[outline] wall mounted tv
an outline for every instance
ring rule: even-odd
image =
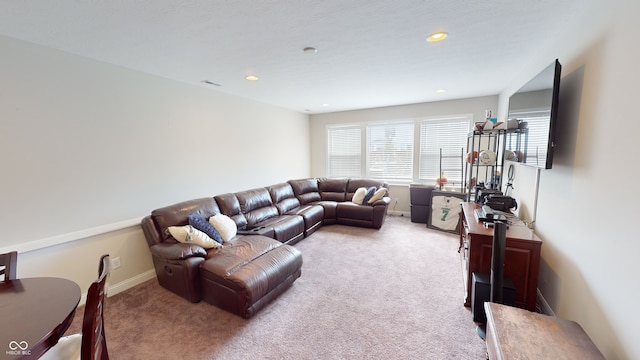
[[[506,158],[510,160],[516,160],[526,165],[544,169],[551,169],[553,160],[553,154],[556,143],[556,125],[558,118],[559,91],[561,71],[561,65],[557,59],[553,63],[540,72],[509,98],[508,113],[508,120],[518,119],[519,125],[518,130],[508,132],[505,148],[512,152],[507,152]]]

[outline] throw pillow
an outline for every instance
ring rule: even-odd
[[[223,246],[221,244],[211,238],[205,233],[197,229],[190,225],[184,226],[174,226],[167,228],[172,235],[177,240],[182,243],[196,244],[206,249],[215,248],[220,248]]]
[[[234,220],[229,217],[223,214],[218,214],[209,218],[209,222],[218,232],[221,236],[224,244],[229,241],[236,235],[237,231],[237,226]]]
[[[188,225],[186,226],[169,226],[167,229],[171,236],[175,238],[177,241],[182,242],[186,242],[187,234],[187,229]]]
[[[368,204],[368,201],[372,198],[376,191],[376,188],[374,187],[369,187],[367,190],[363,200],[361,204],[364,205]]]
[[[193,213],[188,216],[188,221],[190,225],[206,234],[211,238],[221,244],[223,243],[220,233],[204,218],[196,213]]]
[[[365,196],[366,194],[367,189],[363,187],[357,189],[352,198],[352,202],[358,204],[362,204]]]
[[[377,189],[373,196],[369,199],[368,204],[372,204],[377,201],[381,199],[386,195],[387,189],[383,187],[382,187],[378,189]]]

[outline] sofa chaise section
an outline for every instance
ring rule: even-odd
[[[302,258],[295,248],[283,244],[270,238],[258,235],[249,235],[237,239],[222,249],[209,252],[207,259],[201,265],[200,273],[203,300],[210,304],[239,315],[245,318],[249,318],[273,299],[289,288],[301,274]]]
[[[237,235],[218,248],[205,249],[198,245],[179,242],[173,238],[168,230],[170,226],[186,226],[189,222],[189,215],[196,214],[206,219],[222,212],[217,202],[213,197],[187,201],[154,210],[151,214],[143,219],[141,224],[151,252],[158,280],[161,286],[193,302],[203,300],[246,318],[251,316],[271,300],[287,289],[301,274],[302,256],[298,250],[277,240],[262,235]],[[237,220],[241,222],[242,217],[236,216]]]

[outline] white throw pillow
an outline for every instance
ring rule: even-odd
[[[360,205],[362,204],[367,191],[368,190],[364,187],[362,187],[357,189],[352,198],[352,202]]]
[[[187,228],[191,225],[186,225],[188,226],[171,226],[167,228],[169,232],[174,238],[180,242],[186,242],[187,234]]]
[[[234,220],[227,216],[223,214],[218,214],[209,218],[209,222],[220,234],[222,238],[223,242],[227,242],[235,236],[237,232],[237,226]]]
[[[378,189],[377,189],[373,196],[371,198],[368,202],[368,204],[372,204],[378,200],[382,199],[386,194],[387,190],[386,188],[382,187]]]
[[[223,246],[205,233],[197,229],[190,225],[185,226],[174,226],[167,228],[173,237],[177,240],[182,243],[196,244],[206,249],[215,248],[219,248]]]

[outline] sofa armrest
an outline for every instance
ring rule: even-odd
[[[369,205],[374,206],[381,205],[386,206],[390,204],[391,200],[389,197],[384,197],[376,201]]]
[[[180,243],[160,243],[162,244],[157,244],[150,247],[150,250],[152,254],[162,259],[171,260],[176,260],[185,259],[191,257],[205,257],[207,253],[205,249],[197,245]]]

